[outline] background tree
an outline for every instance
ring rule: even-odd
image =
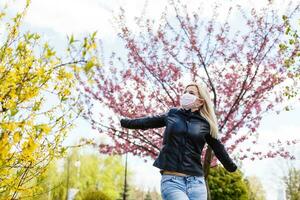
[[[145,200],[152,200],[149,190],[146,195]]]
[[[50,164],[47,167],[47,171],[44,173],[40,175],[35,179],[32,181],[35,181],[34,185],[39,185],[39,187],[35,189],[32,193],[31,197],[27,197],[27,199],[31,200],[40,199],[45,199],[50,200],[48,199],[62,200],[66,199],[67,190],[66,185],[66,180],[64,176],[60,176],[62,175],[62,171],[58,167],[58,160],[53,160],[52,160]]]
[[[293,167],[289,169],[288,174],[289,175],[284,176],[283,179],[285,185],[285,189],[286,197],[288,200],[296,200],[300,199],[300,170]]]
[[[100,191],[96,190],[86,190],[88,191],[84,191],[83,194],[82,198],[80,199],[85,200],[97,200],[95,199],[100,200],[113,200],[110,198],[104,193]]]
[[[246,177],[246,182],[249,194],[249,200],[264,200],[266,199],[265,194],[265,192],[262,184],[259,179],[255,176],[248,176],[250,177]]]
[[[63,160],[54,163],[54,167],[48,170],[47,174],[37,182],[41,185],[41,191],[35,193],[33,199],[57,199],[62,200],[66,199],[67,191],[72,188],[78,189],[75,199],[78,200],[82,200],[88,198],[88,193],[94,193],[93,196],[102,193],[110,199],[117,199],[122,190],[124,175],[123,173],[124,169],[123,162],[120,156],[108,156],[106,155],[100,156],[94,153],[83,153],[74,149],[69,156]],[[129,178],[133,173],[129,170]],[[58,167],[62,165],[62,169]]]
[[[162,135],[162,129],[136,130],[121,129],[118,117],[137,118],[166,112],[169,108],[179,106],[179,98],[183,91],[188,75],[190,80],[201,82],[208,87],[214,104],[218,120],[220,133],[219,139],[224,143],[228,152],[234,156],[236,160],[273,158],[278,156],[288,159],[296,159],[286,148],[289,144],[296,144],[300,140],[280,141],[269,144],[269,149],[263,152],[253,147],[257,142],[259,135],[257,129],[264,114],[270,111],[282,112],[282,102],[287,99],[282,88],[287,86],[288,73],[284,65],[284,61],[289,52],[281,52],[278,47],[283,39],[285,30],[284,23],[272,8],[272,3],[261,10],[248,10],[240,6],[230,7],[226,16],[218,16],[219,8],[223,9],[222,5],[217,5],[214,10],[213,15],[208,19],[200,15],[205,8],[198,8],[193,4],[176,1],[171,1],[158,21],[144,18],[144,14],[136,20],[138,29],[130,27],[127,21],[125,11],[121,9],[121,14],[117,18],[116,22],[119,29],[119,35],[124,48],[121,53],[113,53],[107,63],[108,67],[94,69],[93,83],[87,83],[83,77],[79,77],[89,110],[83,115],[99,133],[108,135],[113,140],[113,144],[101,144],[99,148],[100,152],[110,154],[122,154],[129,152],[142,157],[147,156],[155,159],[161,147]],[[205,177],[208,177],[210,164],[212,159],[212,165],[216,165],[216,159],[213,155],[210,147],[206,146],[202,155]],[[290,9],[284,14],[291,20],[294,13],[299,13],[299,6],[292,3]],[[237,17],[239,22],[233,22]],[[107,110],[111,111],[111,116]]]
[[[211,199],[220,199],[229,200],[234,199],[245,200],[249,200],[249,193],[245,179],[244,180],[243,175],[240,170],[236,173],[231,173],[227,172],[224,168],[219,165],[213,168],[211,168],[210,173],[208,177],[208,182],[210,190],[211,195]]]
[[[300,59],[300,38],[299,34],[300,28],[300,19],[298,19],[296,23],[291,24],[289,18],[285,15],[282,17],[283,19],[286,27],[285,32],[287,39],[279,45],[281,51],[284,52],[289,52],[289,55],[287,55],[284,64],[288,72],[288,76],[290,79],[294,84],[291,86],[287,86],[285,89],[285,94],[288,98],[292,98],[297,96],[299,91],[299,85],[297,85],[297,81],[298,83],[300,79],[300,67],[299,63]]]
[[[72,35],[69,39],[69,44],[66,43],[67,50],[60,56],[55,49],[46,42],[44,42],[39,34],[23,31],[21,27],[22,21],[31,2],[26,0],[26,6],[21,12],[16,14],[12,19],[6,17],[6,7],[0,9],[0,26],[6,28],[1,28],[0,33],[1,37],[0,44],[0,199],[19,199],[25,197],[31,196],[38,186],[34,184],[34,178],[43,174],[46,170],[52,159],[63,156],[66,148],[62,146],[62,142],[68,132],[72,127],[74,121],[82,111],[77,105],[79,96],[75,93],[76,83],[75,73],[84,73],[88,75],[88,70],[99,63],[96,57],[96,51],[95,34],[86,37],[81,41],[76,41]]]
[[[129,194],[129,200],[144,200],[148,198],[152,199],[153,200],[159,200],[163,199],[161,197],[160,191],[159,193],[155,188],[149,189],[146,191],[138,187],[133,185],[130,189]]]

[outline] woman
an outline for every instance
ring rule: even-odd
[[[140,129],[144,130],[152,128],[166,127],[163,136],[163,146],[158,156],[152,165],[159,168],[162,175],[161,182],[161,195],[164,200],[207,200],[207,191],[201,160],[201,152],[206,142],[212,148],[216,156],[225,168],[230,172],[234,172],[237,168],[236,164],[231,159],[217,136],[218,132],[217,121],[209,94],[206,88],[199,84],[192,82],[186,86],[183,94],[180,98],[180,103],[181,107],[178,108],[174,107],[168,110],[168,112],[162,114],[133,119],[120,119],[122,127],[133,129]]]

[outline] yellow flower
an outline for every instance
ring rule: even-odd
[[[18,143],[20,141],[21,137],[20,132],[15,132],[13,136],[13,139],[15,143]]]

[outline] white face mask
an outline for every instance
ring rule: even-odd
[[[183,94],[180,98],[180,104],[183,108],[187,110],[190,109],[194,108],[195,106],[194,104],[198,98],[197,96],[187,93]]]

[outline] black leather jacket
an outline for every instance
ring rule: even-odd
[[[130,129],[140,129],[144,130],[152,128],[166,127],[163,136],[163,146],[158,156],[153,163],[154,166],[163,170],[168,170],[175,171],[195,176],[203,176],[203,171],[201,161],[201,153],[206,141],[213,150],[218,159],[228,172],[233,172],[238,168],[229,156],[220,140],[212,137],[209,132],[210,126],[206,119],[199,114],[199,111],[194,111],[173,107],[165,113],[156,115],[132,119],[125,118],[121,119],[121,126]]]

